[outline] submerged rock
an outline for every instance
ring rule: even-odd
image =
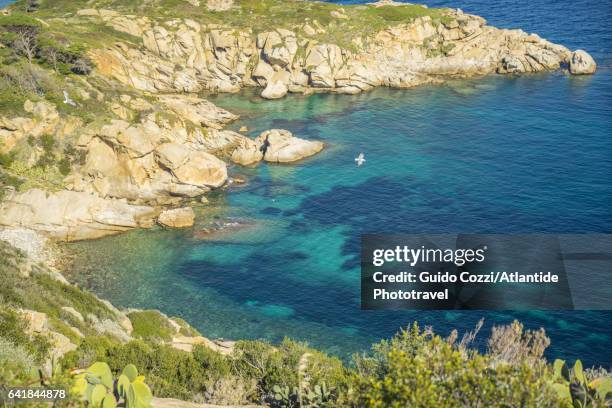
[[[596,69],[596,64],[594,60],[586,51],[582,50],[576,50],[572,55],[569,62],[569,69],[570,73],[576,75],[591,74],[595,73]]]
[[[164,226],[176,228],[181,228],[193,226],[195,218],[195,213],[191,207],[185,207],[181,208],[173,209],[163,211],[158,218],[158,223]]]

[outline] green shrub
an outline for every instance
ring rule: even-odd
[[[193,337],[197,336],[201,336],[201,335],[198,330],[189,325],[186,321],[179,317],[174,316],[174,317],[170,318],[180,326],[180,328],[179,333],[184,336]]]
[[[10,166],[13,162],[15,157],[14,153],[4,153],[0,152],[0,166],[6,167],[10,167]]]
[[[352,406],[389,408],[396,407],[431,407],[480,406],[495,407],[516,406],[559,407],[564,405],[555,395],[547,381],[545,365],[519,363],[513,364],[496,361],[487,356],[453,347],[450,343],[428,331],[421,332],[415,324],[411,329],[401,332],[389,342],[382,343],[379,348],[375,348],[372,359],[366,357],[356,362],[357,370],[352,377],[352,391],[344,396],[346,403]]]
[[[236,373],[245,378],[256,379],[260,397],[272,402],[279,386],[292,392],[295,388],[297,394],[307,395],[317,385],[324,383],[330,388],[338,389],[345,388],[347,381],[347,372],[340,360],[308,347],[306,343],[297,342],[286,338],[279,346],[273,347],[268,343],[260,341],[241,341],[236,344],[233,359]]]
[[[40,28],[41,24],[38,20],[23,13],[18,13],[14,12],[8,15],[0,15],[0,27],[9,29],[13,29],[16,27],[29,27]]]
[[[612,377],[608,372],[598,373],[589,377],[589,373],[583,369],[582,362],[578,359],[571,370],[566,365],[564,361],[557,359],[554,363],[551,372],[552,378],[550,382],[551,386],[555,391],[560,399],[564,401],[565,403],[574,407],[589,408],[603,407],[612,405]]]
[[[76,350],[70,351],[63,356],[61,362],[62,366],[69,369],[83,368],[92,364],[96,361],[106,361],[107,356],[110,349],[119,345],[116,341],[104,336],[89,336],[82,339]]]
[[[133,326],[133,331],[132,336],[138,338],[151,341],[170,341],[175,331],[175,329],[162,314],[155,310],[149,310],[145,311],[138,311],[129,313],[128,316]]]
[[[36,363],[41,363],[46,357],[50,349],[50,345],[47,339],[39,335],[28,336],[26,322],[14,311],[0,306],[0,332],[3,339],[13,344],[21,346],[27,353],[33,357]]]

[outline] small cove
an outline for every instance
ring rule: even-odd
[[[461,332],[472,329],[481,316],[486,320],[481,342],[492,324],[507,323],[517,317],[529,328],[545,327],[553,340],[547,356],[610,366],[611,312],[362,312],[359,308],[359,234],[366,232],[612,233],[612,169],[612,85],[609,23],[612,11],[609,2],[575,1],[488,2],[476,0],[454,2],[435,0],[429,6],[453,6],[486,17],[490,24],[511,28],[519,27],[574,49],[585,48],[598,62],[598,73],[592,77],[571,77],[562,72],[516,77],[489,77],[405,90],[381,89],[355,96],[334,95],[294,96],[278,101],[263,101],[250,92],[210,97],[211,101],[243,116],[234,126],[248,125],[251,137],[268,128],[285,128],[304,138],[324,140],[328,147],[319,155],[292,166],[261,165],[255,168],[231,167],[230,172],[246,178],[247,184],[211,194],[209,205],[197,208],[197,224],[193,229],[136,231],[106,239],[69,245],[76,256],[70,279],[123,307],[158,308],[168,314],[182,316],[209,337],[282,339],[287,335],[344,356],[391,334],[414,319],[446,335],[455,327]],[[352,159],[363,150],[368,161],[364,167],[356,168]],[[201,233],[225,225],[224,233]]]

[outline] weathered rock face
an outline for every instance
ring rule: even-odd
[[[188,207],[166,210],[161,213],[158,218],[158,223],[164,226],[175,228],[181,228],[193,226],[195,218],[195,214],[192,208]]]
[[[241,138],[239,143],[233,151],[231,156],[231,160],[235,163],[245,166],[251,165],[259,162],[263,159],[263,155],[260,144],[253,140],[246,138]]]
[[[152,225],[156,212],[153,208],[145,206],[135,206],[119,200],[106,200],[91,194],[64,190],[52,193],[37,189],[32,189],[21,193],[14,193],[3,201],[0,205],[0,225],[11,227],[22,227],[42,232],[51,237],[69,241],[96,238],[121,232],[138,227],[148,227]]]
[[[591,74],[595,73],[596,69],[596,64],[593,58],[589,54],[582,50],[576,50],[572,55],[569,62],[569,69],[572,74],[576,75]]]
[[[135,21],[142,33],[145,50],[136,50],[121,44],[94,52],[99,69],[104,74],[140,89],[155,92],[194,92],[204,89],[222,92],[234,92],[243,87],[257,85],[264,87],[262,97],[271,99],[280,98],[288,92],[305,92],[313,88],[342,93],[357,93],[376,86],[407,87],[436,81],[443,77],[458,77],[496,73],[506,74],[535,72],[558,69],[562,63],[570,62],[571,52],[566,48],[520,30],[503,30],[488,26],[483,18],[458,11],[449,12],[448,18],[438,22],[427,16],[418,18],[409,23],[385,29],[366,38],[356,38],[350,50],[334,44],[322,43],[311,37],[326,30],[308,24],[291,30],[279,28],[255,35],[247,31],[204,26],[191,20],[176,20],[154,24],[147,21]],[[577,67],[589,59],[580,52],[571,73],[593,70]],[[339,10],[335,18],[343,19],[347,16]],[[107,23],[117,25],[112,18]]]
[[[318,141],[310,141],[294,137],[288,130],[273,129],[262,133],[256,140],[256,143],[261,146],[260,149],[264,154],[264,160],[269,162],[284,163],[294,162],[313,155],[321,151],[324,146],[322,142]]]
[[[298,161],[315,154],[323,149],[324,145],[321,141],[310,141],[294,137],[288,130],[274,129],[262,133],[255,140],[235,132],[226,130],[210,132],[210,138],[205,145],[210,151],[220,152],[234,163],[246,166],[255,164],[263,160],[276,163],[285,163]]]
[[[167,109],[176,114],[176,120],[166,120],[161,114],[149,114],[136,124],[123,120],[114,120],[100,129],[82,133],[79,143],[87,152],[85,164],[68,179],[70,189],[95,193],[103,197],[122,198],[150,203],[163,204],[175,202],[177,197],[196,197],[224,184],[227,178],[226,164],[213,156],[216,130],[231,121],[235,120],[237,116],[215,106],[209,102],[193,96],[175,95],[161,95],[158,100]]]
[[[78,347],[70,341],[68,337],[63,334],[53,331],[49,327],[47,314],[31,310],[19,310],[19,312],[26,325],[26,333],[33,335],[40,335],[46,337],[50,343],[51,349],[51,354],[57,358],[62,356],[68,352],[76,349]]]
[[[31,116],[11,118],[0,116],[0,152],[8,152],[22,139],[29,137],[36,139],[46,134],[54,134],[59,140],[83,124],[76,118],[71,118],[68,120],[61,120],[55,105],[45,101],[42,101],[34,103],[28,100],[24,105],[24,110]]]
[[[218,107],[211,103],[195,96],[183,95],[163,95],[158,99],[163,103],[172,111],[181,117],[195,124],[216,129],[220,129],[225,125],[237,119],[238,116]]]
[[[224,184],[227,179],[227,171],[225,163],[209,153],[190,149],[184,145],[176,143],[165,143],[158,147],[156,151],[158,162],[170,170],[180,183],[196,187],[219,187]]]
[[[281,81],[270,81],[264,90],[261,94],[262,97],[266,99],[278,99],[283,97],[287,94],[288,90],[287,86]]]

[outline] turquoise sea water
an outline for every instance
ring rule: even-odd
[[[211,195],[211,204],[197,208],[199,221],[193,229],[136,231],[119,236],[70,245],[79,254],[71,279],[122,306],[158,308],[171,315],[181,315],[209,337],[282,339],[283,335],[301,339],[342,355],[359,350],[414,320],[446,334],[452,329],[470,330],[482,316],[486,319],[482,342],[492,324],[507,323],[517,317],[530,328],[545,327],[552,339],[549,357],[581,358],[588,364],[611,365],[611,312],[379,312],[359,310],[359,236],[363,233],[441,233],[445,232],[520,233],[539,232],[612,233],[612,123],[612,76],[610,70],[610,2],[564,1],[552,5],[540,0],[527,2],[457,2],[452,5],[488,18],[493,25],[524,28],[572,48],[585,47],[599,62],[599,72],[593,77],[572,77],[562,72],[514,77],[496,76],[404,90],[381,89],[355,96],[328,95],[294,96],[278,101],[264,101],[252,94],[211,96],[210,100],[243,116],[235,128],[245,123],[253,136],[268,128],[285,128],[302,137],[326,141],[327,149],[317,156],[292,166],[262,165],[255,168],[232,167],[229,172],[248,181]],[[352,158],[363,151],[368,162],[358,169]],[[204,231],[224,226],[222,230],[211,235]]]

